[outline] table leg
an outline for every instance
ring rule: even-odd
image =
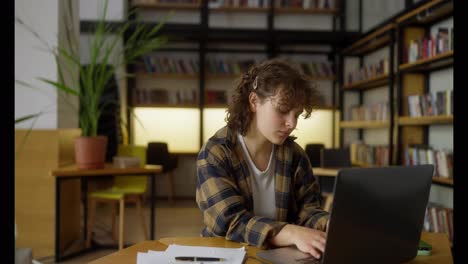
[[[153,174],[151,175],[150,184],[151,191],[150,198],[150,205],[151,209],[150,216],[150,240],[154,240],[154,235],[155,229],[154,231],[155,213],[155,174]]]
[[[85,178],[84,178],[80,181],[82,182],[83,204],[83,215],[84,217],[83,222],[84,224],[83,229],[84,235],[83,233],[84,241],[86,241],[87,237],[87,228],[88,210],[88,205],[87,201],[88,193],[88,180]]]
[[[60,190],[61,181],[60,177],[57,177],[56,180],[55,191],[56,195],[55,200],[55,262],[59,262],[61,259],[59,250],[60,246],[60,199],[61,195]]]

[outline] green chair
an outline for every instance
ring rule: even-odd
[[[126,202],[132,202],[136,204],[136,208],[141,218],[141,222],[146,241],[148,238],[148,234],[144,215],[142,209],[143,195],[145,194],[147,187],[147,176],[116,176],[112,187],[102,190],[93,191],[88,193],[88,221],[86,245],[87,247],[91,247],[93,225],[94,225],[95,212],[97,203],[112,203],[112,239],[116,241],[115,232],[115,224],[117,212],[117,206],[120,206],[119,213],[119,241],[118,239],[119,250],[123,248],[124,207]],[[118,150],[118,156],[136,157],[140,158],[142,167],[146,164],[146,146],[126,145],[119,145]]]

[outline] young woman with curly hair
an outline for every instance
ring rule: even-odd
[[[309,159],[303,149],[294,141],[295,137],[291,136],[301,114],[308,118],[320,98],[315,86],[296,65],[281,59],[272,59],[253,66],[240,79],[232,95],[226,117],[227,125],[219,130],[204,144],[197,158],[197,180],[196,201],[203,214],[205,227],[202,232],[202,236],[222,236],[229,240],[246,243],[262,248],[295,245],[303,252],[307,252],[318,258],[324,251],[329,214],[321,208],[320,189],[318,182],[313,174]]]

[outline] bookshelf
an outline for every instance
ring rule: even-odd
[[[397,19],[397,33],[399,41],[397,77],[398,83],[397,95],[398,101],[398,139],[397,164],[405,164],[436,163],[436,172],[433,179],[433,183],[447,187],[453,187],[453,175],[451,170],[453,155],[450,149],[439,149],[439,147],[432,148],[431,134],[437,133],[437,129],[443,131],[444,127],[453,126],[453,98],[453,89],[438,86],[441,82],[446,83],[451,80],[439,73],[453,67],[453,58],[454,54],[450,32],[450,20],[453,13],[453,1],[436,0],[438,1],[431,1],[410,13]],[[453,135],[448,132],[439,132],[450,137],[449,141],[453,140]],[[440,152],[446,157],[442,157],[432,154]],[[408,153],[417,151],[419,155]],[[442,82],[436,81],[437,76]],[[447,167],[440,170],[440,166]]]
[[[369,155],[362,154],[358,157],[373,156],[369,159],[361,160],[356,157],[351,157],[353,165],[364,167],[371,167],[379,165],[392,163],[392,151],[394,139],[393,129],[394,123],[393,106],[392,102],[394,91],[394,67],[393,62],[395,41],[394,36],[395,25],[391,22],[381,27],[376,28],[368,32],[361,38],[342,50],[340,54],[343,71],[340,93],[341,120],[340,124],[340,146],[359,144],[361,151],[369,151]],[[374,144],[369,148],[362,147],[367,144],[365,134],[372,130],[379,131],[374,133],[386,134],[386,142],[378,146]],[[378,100],[373,99],[370,93],[377,94]],[[388,151],[375,151],[383,147]],[[348,101],[355,101],[349,104]]]
[[[197,135],[199,148],[206,141],[206,131],[207,117],[226,109],[229,96],[226,89],[232,87],[239,76],[247,67],[234,66],[235,60],[240,61],[250,58],[256,58],[255,63],[265,59],[276,57],[287,57],[302,54],[326,57],[318,62],[327,61],[336,73],[335,55],[337,47],[345,45],[351,40],[357,37],[360,33],[344,31],[344,14],[346,5],[343,0],[330,1],[326,0],[308,2],[311,6],[281,6],[279,1],[259,1],[245,4],[223,1],[166,1],[128,0],[129,10],[136,9],[132,18],[139,23],[156,24],[157,20],[151,20],[152,14],[157,14],[162,17],[170,11],[197,16],[194,22],[177,21],[171,18],[162,29],[162,34],[169,36],[169,45],[155,52],[155,57],[164,53],[169,65],[163,67],[170,68],[173,63],[176,70],[152,70],[144,60],[137,64],[127,66],[127,71],[136,77],[127,80],[127,103],[130,108],[163,108],[197,110]],[[276,28],[276,17],[286,15],[297,15],[308,17],[320,16],[330,18],[331,30]],[[308,75],[311,80],[330,86],[329,99],[326,103],[320,106],[318,110],[334,111],[338,109],[334,87],[338,81],[335,74],[312,74]],[[188,62],[180,62],[183,66],[176,65],[184,58],[170,58],[181,52],[186,53],[198,65],[191,70],[179,70],[187,67]],[[146,89],[156,94],[154,98],[167,99],[154,102],[137,100],[141,95],[135,91]],[[243,24],[224,25],[224,20],[242,22],[245,16],[246,20],[255,19],[253,24],[260,24],[264,27],[247,27]],[[180,100],[184,95],[184,89],[178,88],[176,82],[181,82],[190,90],[189,101]],[[129,122],[129,132],[137,125],[130,113],[126,115]],[[313,49],[314,45],[329,45],[331,50]],[[300,45],[307,47],[293,50],[284,50],[291,45]],[[152,59],[153,69],[158,64],[160,59]],[[304,61],[292,59],[300,64]],[[167,89],[167,95],[161,91]],[[133,136],[129,133],[130,142]],[[333,3],[333,7],[326,4]]]
[[[425,2],[422,6],[406,14],[399,17],[395,20],[398,47],[396,76],[397,82],[396,96],[397,100],[397,133],[396,164],[400,165],[425,164],[429,163],[435,165],[435,171],[432,181],[431,195],[424,222],[424,231],[446,233],[453,243],[453,206],[450,198],[440,199],[444,196],[453,196],[453,123],[453,60],[454,56],[453,45],[453,1],[449,0],[434,0]]]

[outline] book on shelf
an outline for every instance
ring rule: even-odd
[[[350,144],[350,158],[352,164],[365,164],[373,166],[387,166],[389,163],[389,147],[385,145],[371,145],[365,144],[361,142],[354,142]]]
[[[347,121],[387,121],[389,117],[389,107],[388,102],[380,102],[378,103],[369,104],[361,105],[354,105],[350,107],[349,111],[347,111],[348,115]]]
[[[346,85],[351,85],[354,83],[371,79],[376,78],[378,77],[389,73],[389,62],[388,58],[382,58],[382,59],[377,62],[378,63],[364,65],[364,66],[347,73]]]
[[[269,0],[235,0],[231,1],[225,0],[210,0],[208,3],[208,8],[214,9],[218,8],[227,7],[249,7],[253,8],[268,7],[269,5]]]
[[[454,228],[453,227],[453,208],[448,208],[442,205],[430,202],[426,208],[424,222],[423,227],[424,231],[430,232],[441,233],[446,233],[450,241],[453,241]]]
[[[190,58],[182,58],[166,56],[142,55],[142,64],[144,65],[144,71],[148,73],[165,74],[188,74],[193,75],[198,73],[198,69],[197,62]],[[139,68],[140,72],[143,69]]]
[[[428,36],[422,37],[415,39],[411,39],[408,46],[406,47],[406,51],[404,61],[408,63],[412,63],[419,60],[428,58],[453,50],[453,28],[439,27],[436,34],[432,34]]]
[[[206,90],[206,103],[211,105],[222,104],[227,104],[227,100],[226,91],[218,90]]]
[[[407,97],[409,116],[412,117],[430,116],[445,115],[453,115],[453,90],[445,90],[443,91],[435,91],[421,95],[410,95]]]
[[[436,150],[431,147],[424,144],[410,144],[405,150],[405,159],[404,164],[408,166],[415,165],[433,164],[435,168],[434,171],[434,176],[445,178],[453,178],[453,151],[446,149],[440,149]]]

